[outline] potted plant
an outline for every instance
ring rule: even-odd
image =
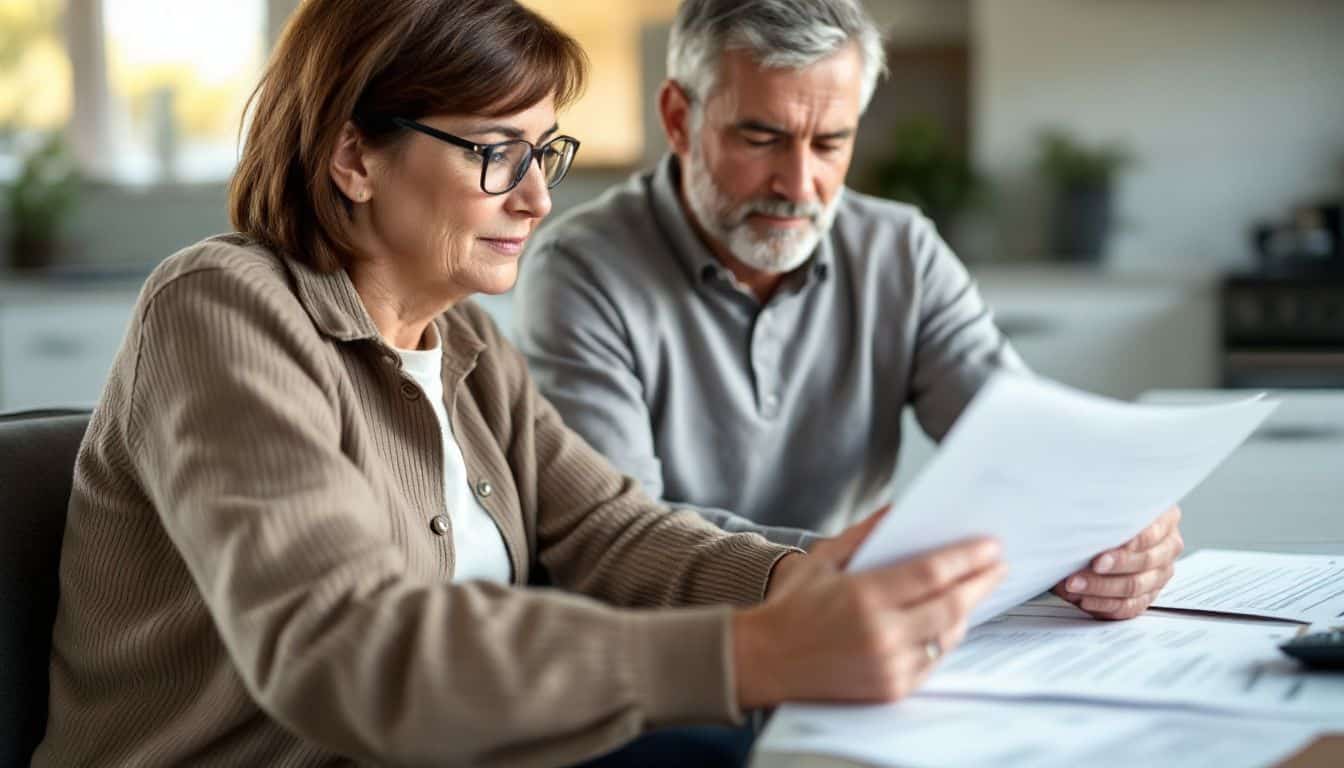
[[[20,269],[33,269],[48,266],[54,262],[62,247],[64,228],[75,208],[79,191],[79,180],[71,154],[61,133],[51,133],[24,159],[18,174],[6,191],[5,199],[9,222],[9,246],[11,266]]]
[[[875,165],[872,177],[872,191],[878,195],[917,206],[945,232],[949,230],[958,216],[977,201],[981,190],[981,182],[964,153],[952,147],[943,130],[931,119],[917,118],[899,124],[893,132],[891,151]]]
[[[1133,154],[1126,146],[1116,143],[1087,147],[1061,130],[1050,130],[1041,134],[1039,168],[1051,189],[1053,201],[1051,221],[1051,248],[1057,257],[1081,261],[1096,262],[1102,258],[1114,223],[1113,201],[1114,180],[1117,174],[1134,163]]]

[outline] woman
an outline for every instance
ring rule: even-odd
[[[53,639],[49,727],[34,764],[314,765],[361,761],[389,764],[562,765],[606,752],[652,727],[689,722],[735,722],[744,710],[793,698],[888,698],[905,693],[960,634],[966,611],[996,578],[993,546],[982,541],[864,576],[842,575],[841,565],[867,528],[854,529],[807,556],[748,535],[726,535],[687,513],[657,508],[565,428],[531,385],[518,355],[466,296],[509,289],[525,239],[550,207],[548,188],[563,179],[578,142],[559,135],[554,112],[580,90],[584,58],[575,43],[529,11],[505,0],[308,0],[292,20],[259,87],[230,203],[237,234],[209,239],[166,260],[149,279],[79,457],[63,552],[61,601]],[[526,587],[544,577],[567,592]]]

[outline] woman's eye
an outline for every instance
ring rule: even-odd
[[[777,141],[773,138],[760,138],[744,137],[746,142],[751,146],[762,147],[773,145]]]

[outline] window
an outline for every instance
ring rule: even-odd
[[[0,0],[0,181],[12,178],[18,173],[19,158],[41,141],[42,137],[52,131],[60,129],[69,121],[72,103],[70,63],[62,37],[61,19],[65,3],[61,0]]]
[[[642,74],[642,30],[645,25],[669,24],[675,12],[677,0],[644,0],[640,2],[612,2],[608,0],[521,0],[528,6],[574,37],[587,52],[591,65],[588,87],[579,101],[560,117],[565,132],[581,140],[583,146],[575,162],[579,166],[626,167],[640,163],[644,150],[644,104],[654,96],[643,92],[646,88]]]
[[[156,0],[102,0],[102,24],[107,90],[102,125],[113,152],[99,171],[112,179],[130,183],[219,181],[228,178],[236,162],[238,132],[243,106],[265,63],[265,9],[263,0],[193,0],[189,4]]]
[[[52,131],[65,128],[79,166],[86,178],[122,184],[222,183],[236,165],[241,111],[263,68],[268,51],[268,32],[275,33],[299,0],[0,0],[0,182],[17,172],[18,158]],[[592,61],[591,80],[583,98],[561,118],[566,130],[584,141],[577,163],[590,167],[627,167],[640,162],[644,149],[644,109],[651,98],[642,75],[641,34],[648,26],[668,24],[677,0],[646,0],[636,3],[613,3],[608,0],[522,0],[577,38]]]
[[[161,0],[0,0],[0,183],[17,175],[21,159],[55,131],[65,130],[83,175],[95,180],[138,185],[179,182],[223,182],[236,164],[239,123],[243,106],[264,65],[268,17],[289,12],[294,0],[194,0],[184,3]]]

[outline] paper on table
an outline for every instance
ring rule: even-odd
[[[1000,540],[1008,573],[1003,583],[973,611],[973,626],[1043,591],[1083,566],[1098,552],[1125,543],[1198,484],[1265,419],[1277,404],[1254,399],[1237,403],[1195,406],[1135,405],[1089,395],[1042,379],[999,373],[988,381],[958,420],[929,465],[859,549],[848,566],[853,570],[873,568],[971,536],[990,535]]]
[[[949,654],[920,691],[929,694],[1064,698],[1081,700],[1172,705],[1328,723],[1336,730],[1344,729],[1344,675],[1307,671],[1280,652],[1277,646],[1295,635],[1298,627],[1286,623],[1148,613],[1124,622],[1097,622],[1071,607],[1033,606],[1018,609],[971,630],[963,644]]]
[[[1274,618],[1311,623],[1339,623],[1344,617],[1344,556],[1285,554],[1229,550],[1202,550],[1176,562],[1174,575],[1152,606],[1161,608],[1208,611]]]
[[[1272,764],[1303,748],[1320,730],[1313,724],[1269,721],[1166,710],[1140,709],[1052,702],[1012,702],[917,696],[895,704],[871,706],[786,705],[777,711],[758,743],[757,752],[827,754],[879,766],[983,766],[1028,765],[1038,768],[1070,768],[1084,764],[1090,768],[1177,765],[1187,768],[1237,768]]]

